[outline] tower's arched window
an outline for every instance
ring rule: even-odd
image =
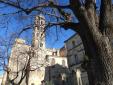
[[[40,23],[42,26],[44,24],[42,20]]]
[[[46,21],[42,20],[40,22],[40,26],[44,26],[45,22]]]

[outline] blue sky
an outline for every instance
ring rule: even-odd
[[[61,48],[64,44],[65,39],[66,40],[75,33],[75,32],[69,29],[70,30],[64,30],[62,27],[58,32],[57,34],[55,31],[54,29],[53,31],[54,27],[53,26],[52,31],[53,35],[52,36],[48,35],[46,41],[47,43],[46,44],[48,48]],[[55,33],[55,34],[54,35],[54,33]]]

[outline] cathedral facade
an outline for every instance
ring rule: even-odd
[[[56,85],[66,85],[68,81],[67,80],[68,77],[67,76],[69,72],[68,71],[67,59],[65,55],[65,57],[60,55],[60,52],[61,50],[52,49],[48,48],[46,48],[45,39],[45,32],[44,34],[45,22],[46,24],[44,16],[40,15],[38,16],[36,16],[35,21],[34,29],[33,30],[33,34],[32,45],[30,46],[25,44],[25,40],[21,39],[17,39],[15,40],[15,44],[13,45],[11,53],[6,71],[3,78],[2,85],[47,85],[47,83],[50,83]],[[59,83],[59,84],[56,83],[60,82]]]

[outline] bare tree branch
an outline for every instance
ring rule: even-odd
[[[0,16],[11,15],[17,14],[23,11],[21,10],[19,11],[17,11],[12,13],[8,13],[0,14]]]
[[[20,10],[25,11],[25,9],[21,7],[17,4],[11,1],[4,0],[0,0],[0,4],[1,3],[14,7],[18,9],[22,9]]]
[[[58,23],[48,23],[48,25],[46,26],[44,31],[46,31],[47,28],[58,25],[64,28],[64,29],[68,29],[71,28],[77,30],[75,31],[79,30],[80,26],[80,24],[79,23],[67,22],[60,22]]]
[[[53,2],[45,3],[41,4],[37,6],[33,6],[35,7],[25,9],[20,6],[19,1],[18,4],[16,4],[13,2],[8,1],[4,0],[0,0],[0,3],[6,4],[10,6],[14,7],[21,10],[27,14],[30,14],[31,12],[36,10],[37,8],[48,7],[61,8],[59,9],[63,8],[61,9],[69,8],[69,5],[63,6],[58,5],[51,3]]]
[[[18,37],[24,32],[30,29],[33,29],[31,28],[35,25],[32,24],[27,26],[23,28],[21,28],[23,29],[19,32]]]

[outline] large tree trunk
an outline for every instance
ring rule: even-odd
[[[87,70],[88,74],[89,80],[90,85],[94,85],[98,83],[102,84],[101,85],[105,84],[106,85],[112,85],[113,78],[112,75],[113,77],[112,72],[112,66],[113,68],[112,63],[113,59],[112,58],[112,50],[109,43],[109,41],[106,36],[105,38],[104,36],[99,39],[97,44],[95,41],[95,39],[94,41],[90,34],[89,35],[87,31],[86,34],[84,29],[80,35],[82,39],[85,49],[86,53],[87,56],[88,54],[89,60],[87,63],[88,65],[86,66],[88,66],[86,70]],[[99,36],[95,36],[95,38],[97,37]],[[111,52],[108,51],[110,51],[111,49]]]
[[[90,35],[88,31],[86,30],[82,30],[78,32],[82,40],[84,47],[86,56],[88,56],[88,61],[84,61],[86,62],[84,64],[86,65],[82,65],[83,67],[84,68],[85,68],[88,74],[89,81],[89,85],[95,85],[97,80],[101,81],[99,80],[101,80],[100,72],[102,72],[101,67],[98,61],[97,56],[98,56],[95,43],[93,39]]]
[[[112,47],[110,43],[109,36],[101,32],[99,28],[99,24],[95,22],[97,21],[95,17],[96,15],[96,14],[93,1],[95,0],[86,0],[87,7],[86,8],[80,5],[80,4],[78,1],[75,5],[74,2],[74,0],[71,0],[72,10],[73,12],[77,17],[82,27],[80,28],[82,32],[84,32],[83,34],[81,33],[82,34],[79,33],[84,43],[85,49],[86,52],[88,56],[91,56],[90,61],[94,60],[94,63],[92,62],[89,63],[89,70],[88,70],[90,75],[92,72],[92,75],[91,76],[94,77],[94,80],[90,80],[91,81],[92,81],[90,85],[100,84],[101,85],[113,85],[113,52]],[[108,24],[104,26],[104,29],[112,29],[110,25],[109,23],[108,25],[109,20],[107,23]],[[91,71],[90,71],[89,71],[90,69],[92,67],[93,67]],[[103,0],[106,1],[107,3],[107,0]],[[92,79],[90,76],[89,78],[90,79],[90,78]],[[95,70],[97,72],[94,72]],[[86,40],[83,39],[85,38]],[[108,18],[110,18],[109,16]],[[83,35],[84,34],[84,37]],[[93,65],[95,66],[92,66]],[[94,68],[94,71],[93,70]],[[93,84],[94,83],[96,84]]]
[[[112,9],[113,9],[111,0],[102,0],[101,2],[100,13],[100,17],[99,28],[101,31],[101,33],[107,35],[110,40],[113,40],[113,13]]]
[[[112,64],[113,60],[113,51],[109,40],[107,36],[101,34],[98,29],[97,29],[95,25],[92,25],[88,23],[84,23],[84,27],[87,27],[87,30],[90,30],[86,32],[86,35],[85,32],[86,29],[83,31],[84,33],[87,37],[86,41],[87,39],[88,44],[94,48],[95,56],[93,52],[92,53],[92,58],[90,60],[94,59],[93,60],[95,61],[96,59],[96,67],[94,64],[94,68],[97,73],[93,73],[93,71],[92,72],[93,74],[91,75],[95,77],[94,79],[97,79],[96,82],[94,81],[96,83],[100,83],[102,85],[113,85],[112,83],[113,79],[113,71],[112,73],[113,69],[113,62]],[[92,63],[93,64],[91,61],[90,65],[90,67]],[[92,41],[94,43],[91,45]],[[89,36],[91,37],[88,38],[88,36]],[[88,25],[90,26],[85,26]],[[99,70],[98,68],[99,66]],[[101,76],[98,76],[99,75]],[[98,78],[99,77],[101,78]]]
[[[111,47],[110,42],[107,36],[101,35],[96,35],[97,32],[92,32],[96,34],[94,35],[93,35],[96,46],[97,50],[96,48],[98,56],[97,55],[96,60],[98,60],[98,63],[99,61],[101,68],[102,66],[102,72],[100,72],[101,77],[102,77],[101,81],[98,80],[99,83],[101,83],[101,85],[113,85],[112,80],[113,82],[113,62],[112,64],[113,60],[113,52]]]

